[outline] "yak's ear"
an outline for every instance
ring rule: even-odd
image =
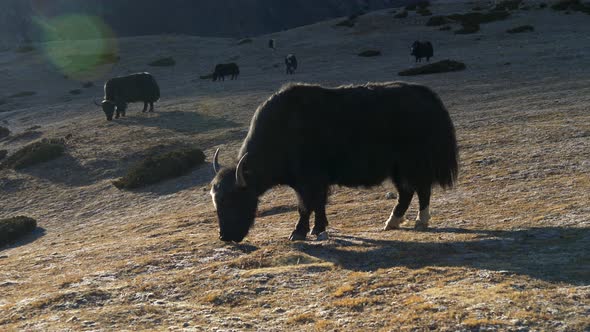
[[[242,188],[247,186],[247,183],[244,174],[244,169],[246,158],[248,154],[247,152],[239,161],[237,166],[236,169],[236,184],[238,187],[242,187]]]
[[[220,165],[218,161],[218,157],[220,149],[218,148],[215,153],[214,155],[213,162],[213,168],[216,175],[220,170],[221,169]]]

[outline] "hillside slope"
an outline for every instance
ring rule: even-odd
[[[584,331],[590,329],[590,164],[587,157],[590,150],[590,64],[587,28],[590,16],[580,13],[559,13],[549,9],[515,10],[507,20],[484,24],[477,34],[459,35],[424,25],[427,18],[411,12],[408,18],[396,19],[387,9],[362,16],[354,28],[334,27],[338,19],[255,38],[251,44],[238,45],[236,39],[168,35],[114,39],[108,42],[122,59],[73,75],[68,64],[54,66],[46,50],[63,49],[88,50],[96,41],[39,45],[30,53],[0,52],[1,125],[9,128],[13,134],[0,142],[0,148],[12,151],[41,137],[67,137],[67,156],[23,171],[0,170],[0,218],[25,214],[38,220],[40,228],[34,235],[0,251],[0,330],[258,330],[433,330]],[[398,80],[397,72],[415,65],[408,48],[415,39],[430,39],[435,46],[435,61],[448,58],[464,62],[468,68],[461,72],[411,77],[410,81],[425,84],[440,94],[456,126],[461,158],[459,185],[454,190],[433,192],[431,231],[415,232],[410,221],[399,231],[380,232],[395,202],[384,197],[393,187],[388,183],[372,189],[334,188],[327,210],[330,240],[289,243],[287,239],[297,218],[295,195],[289,188],[275,188],[262,198],[255,227],[242,245],[219,242],[217,220],[207,187],[213,175],[209,164],[181,177],[136,191],[118,191],[111,183],[134,163],[155,149],[164,151],[187,143],[204,149],[209,159],[221,147],[221,164],[233,162],[255,108],[280,86],[293,80],[331,85]],[[101,85],[107,77],[148,69],[160,83],[163,94],[154,114],[141,113],[139,104],[131,105],[126,118],[108,123],[91,101],[103,95]],[[242,70],[238,81],[213,82],[197,78],[210,72],[216,62],[237,62]],[[431,7],[434,14],[470,12],[472,4],[456,3]],[[284,75],[283,56],[295,51],[301,65],[294,77]],[[175,67],[148,67],[147,63],[163,56],[172,56],[178,61]],[[526,24],[534,26],[534,33],[508,34],[505,30]],[[381,57],[365,58],[356,55],[366,49],[381,49]],[[277,38],[279,47],[274,53],[265,46],[269,37]],[[417,207],[414,201],[407,217],[414,220]],[[85,81],[93,81],[94,87],[81,88]]]

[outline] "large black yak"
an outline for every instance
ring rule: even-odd
[[[421,59],[424,58],[429,62],[430,58],[434,55],[433,51],[433,47],[431,43],[432,42],[426,41],[424,42],[416,41],[412,44],[411,49],[411,55],[415,57],[416,61],[417,62],[421,62]]]
[[[115,118],[124,117],[126,112],[127,104],[135,102],[144,102],[143,112],[146,112],[148,103],[150,106],[149,112],[153,112],[154,107],[153,103],[159,100],[160,96],[160,88],[152,75],[146,72],[108,79],[104,86],[104,99],[101,104],[96,104],[102,107],[108,121],[113,120],[113,114],[116,110]]]
[[[216,82],[219,78],[220,79],[224,81],[226,75],[231,75],[231,80],[237,79],[237,78],[240,73],[239,66],[235,63],[229,63],[227,64],[218,64],[216,65],[212,76],[212,80]]]
[[[292,54],[288,54],[285,59],[286,71],[287,74],[294,74],[294,73],[298,66],[297,58]]]
[[[458,174],[458,156],[454,127],[448,112],[437,95],[425,86],[400,82],[390,82],[327,88],[315,85],[298,84],[288,85],[273,95],[258,108],[252,119],[248,133],[239,152],[237,165],[225,168],[219,167],[217,150],[213,163],[216,175],[212,182],[211,195],[218,214],[221,240],[239,242],[246,236],[255,219],[259,196],[276,185],[287,185],[297,191],[299,218],[290,240],[303,240],[310,229],[309,216],[315,211],[315,224],[311,233],[317,235],[325,231],[328,224],[325,209],[330,184],[354,187],[377,186],[389,177],[399,192],[398,203],[385,224],[385,230],[398,228],[415,192],[418,196],[420,209],[416,224],[416,229],[427,229],[429,220],[429,204],[432,186],[438,184],[444,188],[452,186]]]

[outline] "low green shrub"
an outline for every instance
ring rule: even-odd
[[[94,86],[94,83],[92,82],[86,82],[82,84],[82,87],[85,88],[90,88]]]
[[[524,26],[520,26],[507,30],[507,33],[517,33],[530,32],[534,31],[534,27],[530,25],[522,25]]]
[[[69,93],[73,95],[78,95],[82,93],[82,90],[80,89],[72,89],[74,90],[70,90]]]
[[[552,9],[559,11],[565,11],[567,10],[583,12],[583,13],[590,14],[590,4],[584,3],[580,0],[561,0],[551,6]]]
[[[431,16],[432,14],[432,12],[428,9],[421,9],[417,10],[417,13],[423,16]]]
[[[208,80],[213,78],[213,74],[208,74],[206,75],[201,75],[199,78],[201,79]]]
[[[193,168],[201,164],[205,161],[205,155],[200,149],[192,148],[186,148],[166,153],[150,156],[130,168],[127,174],[112,183],[119,189],[131,189],[143,187],[152,184],[171,178],[180,176],[186,174]]]
[[[446,31],[451,30],[451,26],[447,25],[443,26],[438,29],[441,31]]]
[[[370,49],[372,50],[366,50],[359,53],[358,56],[365,57],[370,57],[381,56],[381,51],[379,50],[374,50]]]
[[[66,150],[62,139],[44,139],[30,144],[29,144],[18,150],[13,154],[4,160],[0,165],[0,169],[5,169],[9,168],[17,170],[35,165],[55,159],[63,155]]]
[[[3,160],[6,156],[7,154],[7,150],[0,150],[0,160]]]
[[[35,230],[37,226],[36,220],[28,217],[22,216],[19,216],[10,218],[0,219],[0,246],[15,242],[25,235]]]
[[[510,13],[507,11],[492,11],[484,13],[474,12],[463,14],[456,14],[448,15],[447,18],[459,22],[464,25],[476,25],[488,23],[503,20],[509,17]]]
[[[397,73],[401,76],[410,76],[428,74],[440,73],[458,71],[464,70],[466,67],[464,63],[452,60],[443,60],[438,62],[429,64],[419,67],[411,68]]]
[[[175,59],[172,57],[165,57],[153,61],[147,64],[150,66],[161,67],[174,66],[176,63]]]

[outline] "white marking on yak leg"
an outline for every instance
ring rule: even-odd
[[[426,207],[426,208],[420,211],[416,219],[415,229],[421,230],[425,230],[428,228],[428,224],[430,219],[429,206]]]
[[[399,229],[400,224],[403,222],[404,222],[404,217],[399,217],[395,216],[393,210],[391,214],[391,215],[385,223],[385,225],[383,229],[385,231],[395,229]]]

